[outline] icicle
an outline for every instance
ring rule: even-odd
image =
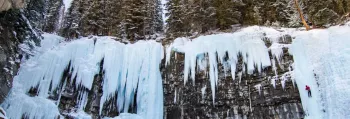
[[[79,92],[77,99],[78,106],[78,110],[84,110],[86,106],[87,102],[88,98],[87,100],[88,96],[88,91],[85,91],[83,90]],[[93,99],[96,98],[97,98],[95,94]]]
[[[169,65],[170,63],[170,62],[172,51],[173,46],[171,45],[167,47],[166,50],[166,61],[165,65]]]
[[[185,63],[184,68],[185,68],[184,71],[184,84],[185,86],[188,80],[188,78],[190,67],[191,66],[190,63],[191,60],[185,60],[184,63]],[[189,56],[192,56],[188,53],[185,54],[185,59],[193,59]]]
[[[201,89],[202,99],[203,101],[205,99],[206,91],[207,86],[206,85]]]
[[[272,68],[275,74],[275,76],[273,77],[276,77],[271,79],[271,83],[274,87],[275,89],[276,87],[275,81],[279,79],[278,78],[277,68],[275,64],[275,58],[273,58],[271,62],[272,62]]]
[[[285,88],[285,81],[287,80],[284,74],[281,78],[281,85],[284,90]]]
[[[264,68],[271,65],[271,62],[268,53],[268,49],[265,45],[265,43],[261,40],[264,36],[264,32],[257,32],[261,29],[272,32],[270,28],[250,27],[235,33],[229,33],[217,34],[213,35],[201,36],[190,41],[185,38],[178,38],[169,48],[171,47],[173,51],[185,53],[184,80],[184,84],[186,84],[188,80],[190,73],[191,75],[190,77],[194,83],[195,80],[196,66],[200,66],[198,61],[198,59],[202,59],[203,54],[208,54],[209,62],[207,65],[209,66],[209,75],[211,84],[211,88],[213,96],[213,100],[215,100],[215,93],[216,85],[218,85],[218,63],[221,63],[224,67],[225,71],[229,69],[227,64],[228,62],[232,74],[232,78],[235,79],[235,74],[238,54],[242,54],[243,58],[243,63],[247,65],[247,70],[250,75],[257,68],[259,73]],[[167,57],[171,57],[169,56],[170,48],[166,51],[168,52]],[[229,55],[226,63],[225,57],[227,56],[226,53]],[[244,67],[243,71],[244,73],[246,69]],[[216,61],[217,58],[220,61]]]
[[[230,112],[229,114],[230,110],[228,108],[227,113],[227,117],[230,117]]]
[[[236,75],[236,63],[234,62],[232,63],[231,64],[231,75],[233,80],[235,80],[235,75],[236,77],[235,73]]]
[[[209,69],[210,71],[209,72],[211,88],[212,92],[213,104],[215,104],[215,93],[216,88],[215,88],[218,82],[217,83],[218,79],[217,72],[217,67],[216,54],[212,52],[210,52],[209,55],[209,59],[210,69]]]
[[[254,86],[259,92],[259,95],[261,95],[261,89],[262,85],[260,84],[258,84]]]
[[[273,59],[277,58],[276,59],[279,67],[281,67],[281,69],[284,69],[283,65],[280,63],[282,63],[283,49],[284,47],[288,47],[287,48],[291,45],[287,44],[283,44],[273,43],[270,47],[269,49],[271,52]]]
[[[5,119],[7,119],[5,110],[1,107],[0,108],[0,118]]]
[[[269,80],[271,80],[271,83],[275,89],[276,87],[276,77],[273,77]]]
[[[59,93],[59,95],[58,99],[56,103],[57,106],[59,106],[62,94],[65,89],[67,81],[67,80],[66,78],[61,89]]]
[[[238,73],[239,83],[241,82],[243,73],[242,71]]]
[[[177,89],[175,87],[174,100],[174,104],[176,104],[177,100]]]
[[[290,64],[292,65],[288,67],[288,71],[289,70],[291,76],[290,77],[292,81],[293,85],[293,87],[295,87],[295,83],[294,72],[293,73],[292,68],[293,64]]]
[[[193,56],[192,58],[193,58],[190,63],[191,63],[191,67],[190,65],[191,71],[191,76],[193,83],[193,87],[195,84],[195,75],[196,61],[196,57]]]

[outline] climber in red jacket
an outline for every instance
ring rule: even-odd
[[[305,90],[308,91],[308,96],[311,97],[312,97],[311,92],[311,90],[309,86],[307,84]]]

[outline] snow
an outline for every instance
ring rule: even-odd
[[[27,40],[26,42],[19,45],[19,48],[24,52],[31,55],[32,56],[39,54],[41,54],[49,50],[55,46],[56,46],[60,43],[64,41],[64,38],[59,36],[47,33],[43,33],[42,35],[43,39],[41,39],[40,43],[40,47],[37,47],[34,42],[35,41],[29,40],[29,41]],[[22,61],[25,61],[27,59],[22,59]]]
[[[124,113],[122,113],[118,116],[113,118],[105,117],[102,119],[143,119],[142,116],[134,114]]]
[[[42,35],[43,39],[41,41],[41,46],[37,48],[40,53],[42,53],[46,51],[51,50],[51,48],[52,48],[58,45],[65,40],[64,39],[64,38],[53,34],[45,33],[43,34]]]
[[[65,10],[63,11],[66,12],[67,12],[69,8],[70,8],[73,1],[74,0],[63,0]]]
[[[317,118],[346,118],[350,117],[348,106],[350,106],[350,97],[349,95],[350,91],[348,87],[350,83],[350,70],[348,70],[350,65],[350,42],[348,38],[350,37],[350,26],[336,26],[328,29],[313,30],[308,32],[300,32],[296,34],[296,38],[293,42],[291,50],[294,57],[295,79],[298,86],[304,110],[306,110],[307,115],[306,118],[314,119]],[[312,92],[312,98],[307,97],[307,91],[303,90],[305,85],[309,85]]]
[[[60,37],[48,34],[44,34],[44,39],[42,43],[45,47],[35,48],[38,52],[37,55],[22,63],[18,75],[14,78],[15,85],[4,105],[5,109],[9,112],[8,117],[16,119],[23,114],[27,114],[29,119],[38,118],[56,118],[59,114],[57,104],[53,101],[46,98],[61,86],[63,72],[68,68],[75,80],[75,85],[77,89],[81,89],[77,98],[78,106],[78,111],[84,110],[87,102],[87,96],[93,85],[94,76],[100,72],[100,63],[104,59],[103,70],[105,74],[103,81],[103,93],[101,101],[101,110],[105,101],[110,100],[118,92],[117,104],[120,112],[127,112],[129,107],[134,101],[133,97],[137,92],[137,114],[141,115],[146,118],[158,119],[163,118],[163,92],[162,81],[159,68],[161,61],[164,57],[162,44],[152,41],[140,41],[134,44],[123,44],[112,39],[112,37],[103,37],[83,38],[70,42],[63,42],[55,47],[51,47],[62,41]],[[26,94],[32,87],[38,87],[37,96],[31,97]],[[38,113],[44,109],[49,113]],[[67,67],[70,63],[70,67]]]
[[[111,118],[113,117],[104,117],[101,119],[143,119],[141,115],[126,113],[121,113],[119,116],[115,117]],[[74,119],[94,119],[91,117],[92,116],[83,111],[79,111],[79,112],[67,114]]]
[[[81,110],[82,111],[75,112],[77,113],[73,113],[67,114],[74,119],[92,119],[91,115],[88,114]]]
[[[38,34],[36,33],[38,32],[34,31],[34,29],[31,24],[30,22],[24,14],[21,14],[21,16],[25,21],[32,33],[37,37],[41,36]],[[23,13],[24,13],[22,9],[21,11]]]

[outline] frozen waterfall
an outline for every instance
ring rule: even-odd
[[[161,44],[154,41],[140,41],[134,44],[123,44],[112,39],[112,37],[94,37],[92,38],[83,38],[70,42],[62,43],[57,46],[47,50],[41,54],[40,53],[22,63],[20,71],[14,80],[14,87],[6,102],[2,105],[7,112],[7,116],[12,119],[19,119],[24,115],[30,119],[39,118],[52,119],[60,116],[58,108],[59,100],[51,100],[47,98],[54,95],[59,91],[64,90],[65,85],[71,85],[78,89],[84,89],[79,91],[79,95],[77,99],[78,105],[78,112],[85,108],[88,98],[88,94],[92,89],[95,75],[99,74],[101,63],[103,67],[102,69],[104,73],[103,80],[103,94],[100,101],[100,114],[104,103],[113,97],[117,97],[116,104],[121,113],[127,113],[129,106],[134,104],[134,97],[137,93],[136,101],[137,109],[137,114],[144,118],[155,119],[159,119],[163,118],[163,93],[162,80],[160,72],[160,64],[163,57],[163,48]],[[48,42],[49,41],[56,42],[57,37],[49,36],[42,41]],[[64,72],[68,70],[72,77],[70,81],[64,77]],[[36,88],[36,96],[30,96],[26,93]]]
[[[306,118],[344,118],[349,117],[349,113],[350,100],[348,86],[350,82],[349,72],[350,60],[350,34],[350,23],[343,26],[335,26],[328,29],[317,29],[310,31],[301,31],[297,29],[277,29],[255,26],[246,28],[234,33],[225,33],[202,36],[194,39],[184,38],[177,38],[172,44],[168,45],[165,54],[161,44],[154,41],[140,41],[134,44],[124,44],[116,41],[111,37],[86,37],[70,42],[62,42],[63,38],[48,34],[44,34],[43,46],[35,49],[31,58],[22,62],[20,70],[14,81],[13,90],[2,106],[6,112],[6,116],[12,119],[21,119],[23,114],[28,119],[41,118],[49,119],[60,117],[65,113],[60,112],[59,107],[61,94],[66,86],[74,86],[78,94],[76,98],[77,102],[76,107],[69,115],[75,118],[89,119],[93,117],[84,111],[90,99],[89,95],[94,88],[96,75],[102,75],[102,83],[100,87],[102,92],[98,101],[99,107],[98,114],[103,115],[105,107],[110,107],[107,103],[112,101],[119,113],[119,117],[102,117],[106,119],[115,118],[119,119],[130,118],[163,119],[163,87],[160,69],[162,59],[166,54],[165,64],[170,66],[173,52],[184,54],[184,85],[190,78],[195,86],[196,72],[203,71],[208,75],[213,102],[215,105],[215,94],[219,81],[219,65],[223,65],[225,72],[231,70],[232,79],[241,79],[243,74],[261,73],[269,66],[276,76],[270,78],[271,86],[276,86],[276,81],[280,81],[283,89],[285,81],[290,79],[297,84]],[[288,49],[294,60],[294,64],[289,64],[287,73],[278,76],[277,69],[283,61],[284,49]],[[283,44],[278,41],[287,35],[293,39],[292,44]],[[304,89],[304,85],[310,85],[313,97],[307,97],[307,93]],[[178,103],[182,94],[175,90],[174,103]],[[253,87],[263,94],[263,86],[259,84]],[[206,85],[200,91],[203,98],[206,94]],[[128,114],[129,108],[136,108],[135,114]],[[242,62],[241,70],[235,68]],[[265,39],[270,41],[271,45],[266,45]],[[26,46],[19,46],[24,50]],[[58,95],[57,99],[51,98]]]

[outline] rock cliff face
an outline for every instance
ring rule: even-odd
[[[178,53],[172,57],[171,64],[162,70],[164,83],[165,113],[167,119],[178,119],[182,118],[187,119],[222,118],[239,119],[245,118],[254,119],[299,119],[303,117],[304,113],[300,101],[299,93],[296,85],[294,85],[292,80],[293,72],[289,70],[294,59],[288,54],[288,48],[284,48],[283,59],[280,66],[277,69],[279,80],[274,80],[275,74],[271,67],[269,67],[260,74],[256,73],[252,75],[242,72],[242,62],[237,66],[236,79],[232,80],[230,71],[225,73],[223,66],[219,66],[219,78],[215,102],[213,106],[209,77],[206,73],[202,71],[196,74],[196,81],[194,85],[191,81],[184,86],[184,76],[183,72],[184,68],[184,54]],[[291,40],[290,38],[280,43],[289,44]],[[275,88],[272,82],[276,82]],[[285,82],[283,87],[281,82]],[[269,46],[269,42],[265,43]],[[274,59],[270,56],[272,61]]]
[[[0,3],[0,12],[8,10],[12,8],[18,9],[19,8],[23,8],[25,3],[25,0],[1,0]]]
[[[0,68],[1,66],[0,73],[0,103],[2,103],[12,86],[12,81],[15,74],[16,76],[19,66],[21,58],[28,58],[30,54],[25,51],[30,51],[35,45],[39,45],[38,43],[40,36],[34,31],[33,31],[32,27],[27,19],[24,15],[23,11],[19,10],[11,10],[4,12],[0,12]]]

